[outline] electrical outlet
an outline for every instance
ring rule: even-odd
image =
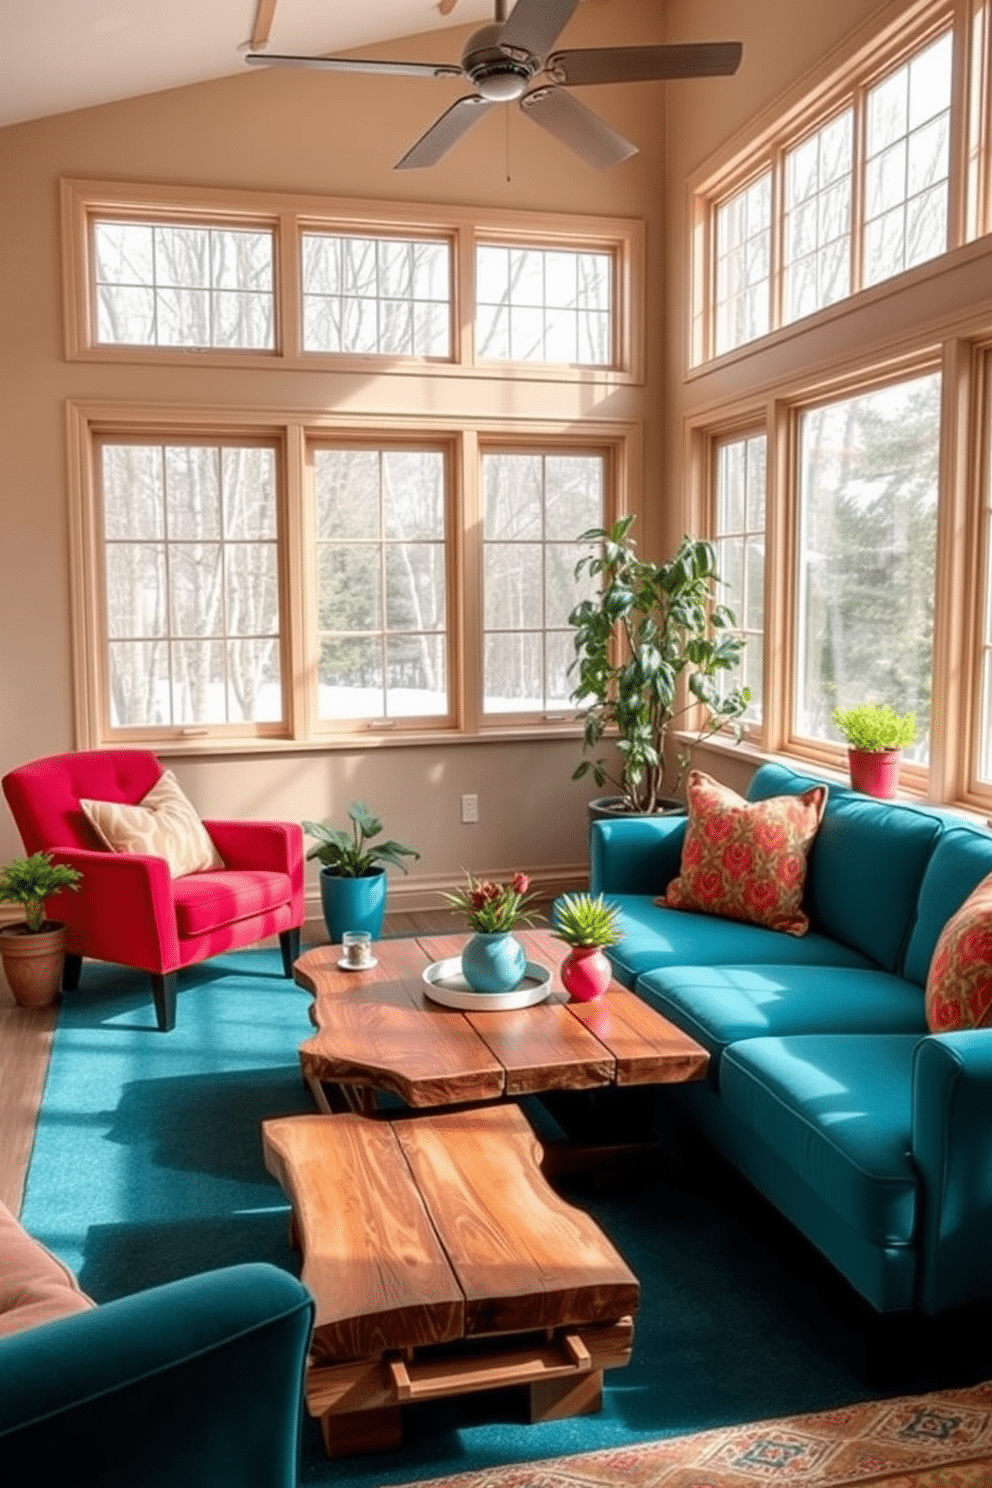
[[[461,801],[461,820],[463,824],[477,823],[479,819],[479,798],[476,793],[462,794]]]

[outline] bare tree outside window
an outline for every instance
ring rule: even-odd
[[[718,557],[717,568],[722,580],[717,599],[731,608],[738,620],[737,631],[747,642],[738,668],[720,675],[721,697],[742,686],[751,688],[751,699],[743,718],[744,723],[760,724],[762,717],[765,553],[766,467],[767,440],[764,433],[721,441],[716,448],[715,473],[715,543]]]
[[[317,448],[313,451],[319,651],[319,717],[324,720],[392,719],[447,714],[449,693],[446,624],[446,461],[443,451],[410,449]]]
[[[310,232],[302,234],[303,342],[305,351],[400,356],[451,357],[451,253],[448,241],[350,236]]]
[[[947,245],[950,107],[951,98],[952,36],[948,32],[870,90],[867,99],[863,276],[865,284],[873,284],[944,252]]]
[[[604,460],[600,454],[486,452],[482,462],[484,502],[484,712],[574,712],[568,669],[574,657],[574,632],[567,619],[574,606],[592,593],[588,580],[576,580],[574,567],[587,548],[576,541],[583,531],[604,525]]]
[[[241,229],[98,219],[92,226],[96,301],[96,342],[103,344],[270,350],[274,347],[273,232],[267,229]]]
[[[824,740],[841,738],[831,722],[834,707],[848,708],[867,700],[890,704],[898,713],[915,712],[920,738],[907,757],[923,764],[927,761],[931,699],[941,378],[932,374],[810,410],[802,416],[800,427],[800,530],[796,706],[794,726],[799,736]]]
[[[110,719],[114,729],[272,722],[283,718],[279,646],[280,620],[274,451],[267,447],[104,443],[101,462]]]
[[[785,155],[784,249],[785,289],[784,319],[790,322],[849,295],[851,283],[851,240],[853,111],[849,108]]]
[[[716,213],[715,300],[715,350],[718,355],[767,333],[770,327],[771,226],[771,172],[765,172],[759,178],[718,206]]]
[[[531,361],[575,365],[611,365],[613,358],[613,262],[611,254],[482,244],[476,250],[476,356],[478,361]]]

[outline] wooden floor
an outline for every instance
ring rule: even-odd
[[[0,970],[0,1199],[16,1216],[20,1213],[26,1175],[32,1147],[37,1114],[43,1090],[58,1008],[28,1009],[17,1007]],[[384,928],[385,935],[413,934],[419,932],[448,932],[464,928],[464,921],[453,911],[443,910],[388,915]]]

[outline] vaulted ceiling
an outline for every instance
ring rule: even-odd
[[[0,0],[0,126],[149,92],[190,84],[242,71],[245,43],[267,37],[270,50],[281,52],[332,53],[359,50],[388,40],[491,20],[492,0]],[[437,61],[457,60],[458,46],[441,37]]]

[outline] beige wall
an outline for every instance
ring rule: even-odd
[[[442,165],[430,172],[394,173],[390,166],[455,96],[460,85],[338,76],[270,69],[1,130],[0,419],[0,773],[23,760],[73,748],[64,412],[67,399],[89,399],[310,409],[402,407],[413,385],[398,376],[364,384],[332,373],[95,365],[62,359],[58,179],[68,176],[271,190],[638,217],[647,219],[650,295],[646,385],[612,392],[594,411],[644,423],[649,491],[659,490],[662,345],[660,283],[663,147],[659,88],[597,89],[594,106],[642,147],[635,159],[610,172],[589,169],[515,110],[502,110],[483,120]],[[365,796],[384,816],[390,833],[418,845],[423,859],[397,889],[423,888],[422,902],[432,903],[431,884],[458,876],[461,867],[580,872],[585,859],[585,789],[569,780],[579,753],[577,740],[528,743],[440,743],[436,746],[198,759],[174,765],[203,814],[341,818],[348,799]],[[582,6],[569,33],[578,45],[660,40],[660,6],[648,0]],[[393,44],[385,55],[457,55],[463,32]],[[450,377],[429,392],[449,416],[471,406],[473,387]],[[551,386],[541,395],[554,416],[581,412],[580,390]],[[480,794],[480,824],[461,826],[458,797],[467,790]],[[0,862],[20,850],[16,833],[5,809],[0,812]]]
[[[740,37],[745,57],[737,78],[586,91],[584,99],[640,145],[640,155],[614,171],[593,172],[510,109],[492,114],[433,172],[394,173],[389,166],[457,92],[454,85],[270,70],[0,130],[0,608],[0,772],[23,760],[73,747],[63,413],[68,399],[225,403],[300,408],[402,406],[402,378],[355,386],[330,372],[244,371],[67,363],[62,356],[58,191],[61,176],[192,184],[639,217],[647,227],[646,377],[643,387],[614,390],[594,411],[643,423],[645,459],[640,538],[646,550],[659,553],[681,536],[686,473],[682,458],[684,419],[727,388],[685,378],[685,181],[710,155],[883,7],[863,0],[804,6],[784,0],[595,0],[579,9],[568,34],[574,45]],[[558,740],[541,743],[441,743],[437,745],[181,761],[175,768],[204,814],[340,817],[347,800],[362,795],[382,811],[393,834],[416,843],[424,855],[408,883],[423,903],[462,867],[576,872],[585,858],[584,788],[569,781],[578,743]],[[384,49],[384,55],[454,55],[462,34],[414,39]],[[457,807],[463,791],[479,792],[479,825],[461,826]],[[453,378],[438,393],[450,415],[473,393]],[[0,815],[0,862],[20,848],[8,815]],[[974,296],[985,262],[951,292],[964,303]],[[559,415],[576,393],[548,388],[548,410]],[[895,299],[882,314],[881,336],[903,311]],[[793,347],[777,355],[802,359],[810,350]]]

